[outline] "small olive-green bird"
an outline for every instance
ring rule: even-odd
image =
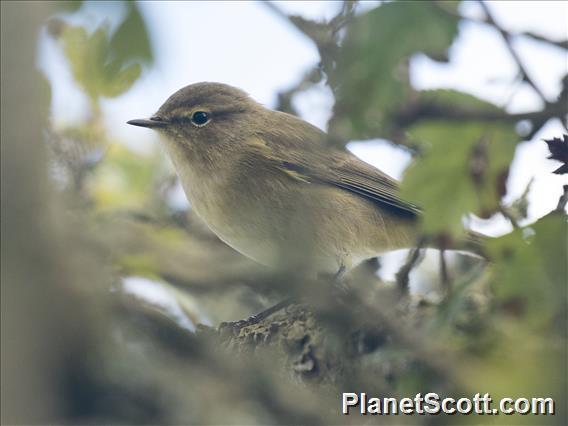
[[[291,267],[306,268],[316,273],[334,274],[352,268],[364,260],[388,251],[414,246],[416,236],[417,207],[401,199],[396,181],[348,152],[330,147],[326,142],[326,134],[312,125],[292,115],[268,109],[256,102],[241,90],[224,84],[204,82],[187,86],[172,95],[151,118],[131,120],[128,124],[155,129],[160,133],[193,209],[219,238],[244,255],[262,264],[276,268]]]

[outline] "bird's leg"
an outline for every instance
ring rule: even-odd
[[[257,324],[259,323],[273,314],[283,309],[296,301],[296,297],[289,297],[280,302],[273,306],[268,308],[261,312],[251,316],[244,320],[235,321],[231,322],[222,322],[219,326],[219,330],[223,329],[228,328],[235,330],[239,330],[244,327]]]

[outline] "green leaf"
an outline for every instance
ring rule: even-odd
[[[103,25],[93,33],[89,35],[84,27],[67,26],[63,32],[62,39],[65,53],[69,61],[74,78],[80,87],[85,91],[92,101],[97,102],[99,97],[116,97],[127,91],[141,75],[141,66],[137,62],[125,66],[125,58],[113,57],[110,51],[107,25]]]
[[[96,100],[99,96],[100,88],[103,79],[101,71],[104,64],[105,54],[108,49],[108,40],[106,36],[106,27],[99,27],[93,34],[89,35],[84,27],[79,27],[67,26],[64,30],[62,36],[62,40],[66,56],[69,61],[74,78],[77,83],[87,94],[91,99]]]
[[[137,6],[135,2],[129,1],[127,4],[128,9],[126,17],[114,34],[110,41],[110,48],[113,55],[123,62],[133,60],[137,60],[146,63],[151,63],[153,59],[152,51],[146,26]]]
[[[62,34],[62,41],[65,54],[69,62],[73,76],[76,82],[84,89],[88,80],[86,77],[85,64],[85,47],[88,41],[88,36],[86,30],[81,27],[66,26]]]
[[[55,3],[57,8],[64,11],[69,12],[74,12],[78,10],[82,7],[84,1],[80,0],[66,0],[64,1],[59,1]]]
[[[454,235],[462,231],[462,219],[467,213],[472,212],[482,215],[488,211],[496,210],[500,201],[499,184],[507,170],[514,153],[516,136],[511,125],[498,123],[492,124],[472,122],[468,123],[453,123],[442,121],[430,121],[414,126],[410,131],[411,135],[421,143],[423,154],[409,170],[402,184],[402,197],[416,203],[424,210],[423,221],[424,231],[428,233],[448,232]],[[483,157],[478,159],[478,150],[483,150]]]
[[[127,91],[140,76],[142,71],[141,64],[135,63],[119,71],[110,78],[101,88],[101,95],[110,98],[118,96]]]
[[[429,90],[421,91],[416,94],[417,98],[414,102],[419,102],[424,105],[453,108],[454,107],[458,107],[460,111],[473,113],[480,112],[500,112],[502,109],[493,104],[466,93],[450,89],[437,89],[435,90]]]
[[[447,50],[457,33],[458,19],[439,9],[436,5],[429,2],[413,2],[386,3],[358,17],[348,28],[346,37],[341,49],[336,71],[330,78],[331,85],[338,88],[338,101],[336,105],[336,111],[343,120],[342,126],[352,127],[355,135],[366,137],[369,131],[380,131],[385,135],[388,114],[404,103],[411,90],[409,84],[407,66],[403,63],[414,53],[423,52],[435,55]]]
[[[568,224],[564,215],[556,213],[547,216],[530,226],[513,232],[503,237],[489,240],[486,245],[487,251],[493,262],[493,288],[496,298],[501,301],[503,306],[526,318],[534,325],[543,325],[552,320],[560,314],[560,309],[567,309],[566,288],[568,281],[568,247],[566,240],[568,233]]]
[[[87,42],[86,48],[84,52],[85,74],[86,79],[84,85],[87,91],[92,98],[98,98],[101,94],[101,89],[105,82],[105,78],[103,74],[106,56],[108,52],[108,26],[102,26],[95,31],[90,37]]]
[[[118,144],[112,144],[106,154],[105,159],[97,168],[93,178],[92,185],[93,197],[96,203],[97,209],[104,210],[123,208],[144,208],[151,195],[150,190],[156,170],[156,158],[151,156],[145,156],[137,154]]]

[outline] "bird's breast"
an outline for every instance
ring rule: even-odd
[[[383,213],[369,201],[338,188],[296,180],[278,170],[267,168],[260,164],[239,164],[238,157],[209,170],[203,168],[201,162],[192,166],[192,159],[170,153],[185,192],[194,210],[220,239],[249,258],[268,266],[285,266],[301,263],[321,272],[335,273],[341,265],[349,267],[380,252],[400,248],[410,234],[407,226]]]

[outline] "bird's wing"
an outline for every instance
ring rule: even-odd
[[[305,181],[322,183],[334,186],[353,193],[372,201],[381,208],[409,218],[415,218],[420,212],[420,208],[402,199],[399,194],[398,182],[379,170],[348,152],[336,150],[325,145],[325,133],[313,126],[293,116],[288,116],[290,121],[287,132],[277,131],[269,135],[261,135],[268,145],[279,168],[294,178]],[[293,146],[300,142],[304,148],[300,154]],[[296,142],[290,145],[290,137],[296,138]]]
[[[355,193],[373,201],[383,208],[391,210],[408,217],[416,217],[420,212],[418,207],[404,200],[400,196],[398,182],[374,167],[361,160],[352,154],[341,152],[335,155],[333,159],[333,164],[329,166],[332,171],[331,175],[327,182],[328,183]]]
[[[294,178],[305,181],[322,183],[334,186],[351,192],[372,201],[380,207],[402,216],[410,218],[416,217],[421,211],[418,207],[402,199],[399,194],[398,183],[387,175],[349,153],[336,153],[329,157],[320,156],[316,158],[309,156],[281,161],[279,167]]]

